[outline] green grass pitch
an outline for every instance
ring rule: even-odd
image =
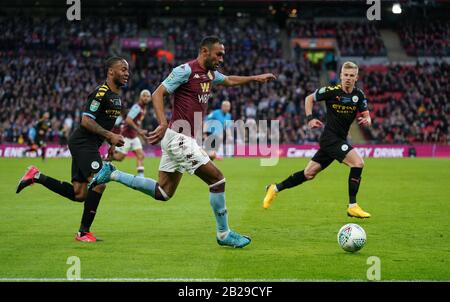
[[[215,239],[215,221],[209,203],[207,186],[195,176],[184,175],[175,196],[166,203],[157,202],[145,195],[116,183],[109,184],[99,207],[92,231],[105,241],[93,244],[76,242],[74,236],[81,218],[82,204],[69,201],[39,185],[26,188],[21,194],[15,194],[16,183],[28,165],[34,163],[46,174],[65,181],[70,181],[70,159],[49,159],[45,164],[36,159],[0,159],[0,222],[2,237],[0,245],[0,280],[29,278],[64,279],[70,266],[67,262],[68,257],[76,256],[80,258],[82,279],[117,279],[180,280],[186,279],[217,280],[367,280],[368,257],[375,256],[380,259],[381,280],[450,280],[450,159],[367,159],[358,198],[360,205],[373,216],[365,221],[346,217],[348,168],[335,162],[313,181],[280,193],[268,211],[261,208],[265,184],[280,181],[293,172],[303,169],[309,159],[281,159],[278,165],[271,167],[261,167],[258,159],[235,158],[216,162],[227,178],[226,193],[230,227],[253,238],[252,244],[243,249],[220,248]],[[366,246],[359,252],[353,254],[342,251],[336,241],[337,232],[342,225],[352,222],[360,224],[369,236]],[[146,176],[156,177],[159,159],[145,160]],[[135,173],[135,158],[130,158],[116,165],[122,170]]]

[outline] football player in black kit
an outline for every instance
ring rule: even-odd
[[[38,150],[41,149],[41,157],[43,161],[45,161],[46,151],[46,140],[47,132],[51,130],[50,113],[48,112],[44,112],[41,118],[33,129],[35,133],[34,137],[30,137],[30,148],[23,151],[23,156],[30,152],[35,152],[38,157]]]
[[[280,191],[297,186],[308,180],[312,180],[318,173],[326,168],[335,160],[345,164],[350,167],[350,172],[348,180],[349,204],[347,211],[347,215],[351,217],[364,218],[369,218],[371,215],[363,210],[356,202],[356,196],[359,188],[364,161],[361,157],[346,140],[351,125],[359,112],[362,115],[357,119],[359,124],[365,126],[371,126],[371,120],[368,108],[367,100],[363,92],[355,86],[358,76],[358,66],[352,62],[345,62],[342,67],[340,76],[341,80],[341,84],[335,86],[323,87],[317,90],[312,94],[306,97],[305,104],[305,111],[309,128],[319,128],[323,127],[323,123],[312,115],[313,103],[319,101],[325,101],[327,109],[326,125],[319,142],[320,148],[303,171],[296,172],[283,181],[277,184],[272,184],[267,187],[266,195],[263,202],[263,207],[267,209]]]
[[[105,138],[113,148],[124,144],[124,139],[121,135],[111,132],[116,119],[120,115],[122,106],[119,94],[120,88],[127,84],[129,75],[129,65],[125,59],[118,57],[111,57],[105,64],[107,76],[106,82],[95,89],[88,97],[79,128],[75,130],[69,139],[69,147],[72,157],[72,184],[60,181],[43,174],[35,166],[30,166],[19,182],[16,193],[37,182],[54,192],[74,201],[84,202],[84,208],[80,228],[75,238],[77,241],[94,242],[98,239],[89,231],[95,217],[96,211],[105,187],[104,183],[88,190],[87,185],[93,175],[101,169],[102,161],[99,149]]]

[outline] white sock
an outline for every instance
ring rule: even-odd
[[[278,193],[279,192],[276,184],[274,186],[274,191]]]
[[[138,168],[137,166],[137,175],[143,177],[144,177],[144,168],[143,166],[139,166]]]
[[[353,207],[357,206],[357,203],[352,203],[354,204],[349,204],[349,208],[353,208]]]
[[[228,230],[224,232],[217,232],[217,238],[221,240],[224,240],[227,236],[229,234],[230,230]]]

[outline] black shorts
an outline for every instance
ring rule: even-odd
[[[102,161],[101,156],[98,150],[92,149],[84,149],[69,146],[70,151],[72,155],[72,166],[71,171],[72,177],[72,181],[83,182],[88,182],[88,177],[98,172],[102,167]]]
[[[46,145],[45,138],[45,137],[37,135],[35,139],[35,142],[38,147],[41,147]]]
[[[353,148],[346,140],[338,139],[333,139],[331,140],[325,140],[320,142],[320,148],[317,152],[313,157],[312,160],[320,164],[322,169],[322,170],[329,166],[334,160],[338,160],[341,164],[346,156]]]

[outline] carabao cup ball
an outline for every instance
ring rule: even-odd
[[[363,228],[356,224],[351,223],[345,225],[341,227],[337,235],[338,244],[339,244],[341,248],[348,252],[355,252],[362,249],[365,244],[367,239],[366,234]]]

